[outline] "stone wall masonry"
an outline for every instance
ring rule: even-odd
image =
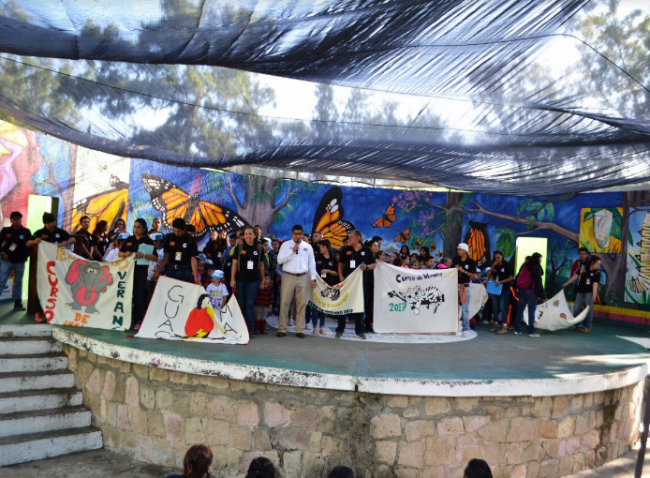
[[[483,458],[491,465],[495,478],[554,478],[578,472],[614,459],[628,450],[638,437],[642,384],[610,391],[570,396],[530,397],[450,398],[382,395],[271,385],[189,374],[133,364],[103,357],[66,345],[64,349],[86,405],[92,410],[94,424],[103,431],[105,446],[126,452],[142,462],[180,467],[187,447],[205,442],[214,452],[213,474],[218,477],[243,476],[253,457],[266,456],[276,465],[280,478],[325,477],[328,470],[337,465],[352,466],[357,476],[364,478],[462,478],[464,466],[470,458]]]

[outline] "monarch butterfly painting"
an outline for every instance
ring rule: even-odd
[[[405,230],[393,240],[396,242],[400,242],[405,243],[409,241],[410,237],[410,228]]]
[[[378,219],[374,222],[373,227],[386,227],[386,228],[390,227],[392,223],[396,221],[395,209],[394,205],[391,204],[387,209],[385,213],[382,213],[382,217]]]
[[[105,192],[94,195],[83,199],[77,202],[73,205],[72,218],[72,223],[78,230],[80,221],[83,216],[88,216],[90,219],[90,231],[94,231],[98,222],[103,220],[107,221],[110,230],[114,227],[115,223],[118,219],[127,220],[127,211],[130,207],[128,189],[128,183],[121,181],[116,175],[111,175],[110,182],[111,189]]]
[[[482,268],[490,264],[490,250],[489,241],[486,228],[488,224],[469,221],[470,228],[465,240],[469,247],[469,255],[471,259],[477,262],[477,267]]]
[[[317,208],[312,227],[312,232],[320,232],[324,239],[329,240],[333,248],[339,248],[343,247],[343,241],[355,227],[352,223],[343,219],[344,213],[342,202],[343,191],[338,187],[333,187],[324,194]]]
[[[415,249],[419,249],[422,245],[423,243],[423,239],[419,237],[416,240],[414,245]]]
[[[214,230],[219,232],[223,230],[230,232],[248,225],[247,221],[233,211],[223,206],[200,200],[199,195],[201,184],[201,178],[200,173],[196,176],[188,193],[175,184],[162,178],[153,175],[142,173],[143,186],[149,194],[154,208],[161,213],[163,226],[167,229],[172,229],[172,223],[177,217],[185,220],[187,224],[195,225],[197,241],[209,230]]]

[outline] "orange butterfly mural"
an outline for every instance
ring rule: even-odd
[[[344,211],[342,204],[342,197],[343,193],[340,187],[333,187],[325,193],[317,208],[312,228],[312,232],[321,232],[323,239],[329,240],[333,248],[342,248],[345,237],[355,228],[353,224],[343,219]]]
[[[107,221],[110,230],[112,230],[115,224],[118,219],[127,220],[127,210],[132,208],[129,201],[128,187],[128,183],[122,181],[114,175],[111,175],[110,184],[112,189],[83,199],[77,202],[73,205],[72,218],[72,223],[75,227],[74,231],[78,230],[80,226],[80,219],[84,216],[90,217],[90,232],[94,231],[98,222],[103,220]]]
[[[386,228],[390,227],[392,223],[396,221],[396,218],[394,205],[391,204],[387,209],[385,213],[382,213],[382,217],[378,219],[374,222],[373,227],[386,227]]]
[[[410,228],[409,228],[405,230],[393,240],[396,242],[400,242],[405,243],[410,239]]]
[[[189,194],[173,183],[157,176],[143,173],[142,178],[145,190],[150,194],[153,206],[156,210],[162,213],[162,224],[167,229],[172,229],[172,222],[177,218],[182,218],[189,224],[195,225],[196,235],[198,241],[209,230],[230,232],[248,225],[247,221],[233,211],[223,206],[200,200],[199,195],[201,180],[200,173],[194,180]]]
[[[481,268],[489,264],[490,258],[490,248],[486,230],[487,224],[470,221],[470,229],[466,237],[466,242],[469,248],[469,253],[470,258],[477,262],[477,266]]]
[[[414,247],[415,249],[419,249],[422,245],[423,243],[423,239],[419,237],[418,237],[415,242]]]

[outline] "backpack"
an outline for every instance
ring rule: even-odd
[[[517,288],[522,290],[525,289],[532,288],[534,283],[532,278],[530,272],[529,268],[525,265],[520,269],[519,275],[518,273],[515,284]]]

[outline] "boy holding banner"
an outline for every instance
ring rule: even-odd
[[[459,302],[462,312],[462,331],[457,334],[465,337],[469,336],[469,324],[470,282],[477,277],[476,271],[477,269],[476,262],[469,257],[469,246],[465,243],[459,243],[457,250],[458,255],[452,260],[452,266],[456,268],[458,272],[458,286]]]
[[[370,248],[363,246],[361,231],[355,230],[350,233],[349,239],[350,245],[341,249],[338,268],[341,281],[344,281],[357,267],[364,271],[364,275],[376,268],[376,262],[374,254]],[[366,339],[364,327],[364,313],[349,314],[349,317],[355,319],[355,332],[358,339]],[[338,317],[338,326],[336,329],[336,338],[341,338],[345,330],[346,321],[347,315],[342,315]],[[366,288],[366,282],[364,279],[364,295],[367,293]],[[364,304],[366,302],[364,296]]]

